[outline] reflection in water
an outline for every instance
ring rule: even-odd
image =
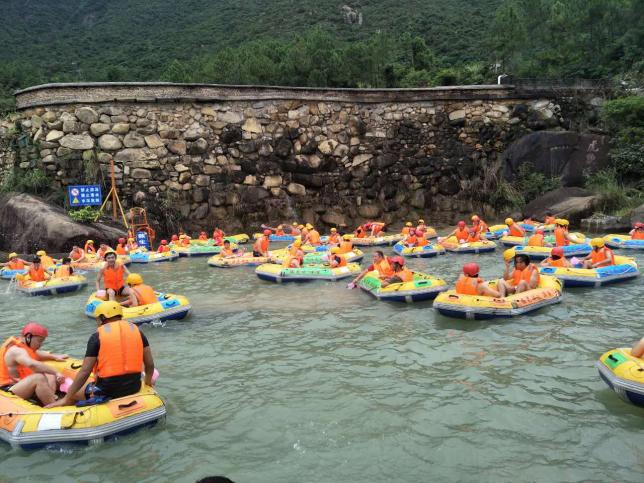
[[[500,480],[608,480],[641,481],[644,471],[642,410],[620,401],[600,380],[592,364],[608,348],[627,345],[642,335],[643,284],[641,280],[596,290],[569,290],[563,303],[521,318],[485,322],[453,320],[435,314],[430,303],[402,305],[379,303],[360,290],[346,290],[346,283],[274,284],[258,281],[251,268],[215,269],[199,258],[152,266],[135,266],[155,288],[188,296],[195,310],[189,319],[143,329],[150,340],[161,375],[158,387],[169,408],[166,424],[95,448],[67,451],[18,452],[1,446],[0,479],[135,481],[192,481],[209,474],[225,474],[236,481],[396,481],[463,480],[473,473]],[[26,298],[10,292],[0,298],[3,338],[18,331],[26,320],[39,320],[51,328],[47,348],[82,357],[85,343],[95,326],[81,311],[89,292],[58,298]],[[460,265],[473,257],[483,266],[482,276],[490,280],[503,272],[499,253],[470,257],[453,256],[411,261],[410,265],[455,282]]]

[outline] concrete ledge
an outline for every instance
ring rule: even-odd
[[[405,89],[366,89],[253,86],[230,86],[226,85],[131,82],[129,83],[65,83],[47,84],[26,88],[15,93],[18,109],[53,105],[107,103],[134,103],[201,102],[238,101],[286,100],[368,103],[480,100],[509,99],[532,97],[532,95],[518,92],[513,85],[479,85]]]

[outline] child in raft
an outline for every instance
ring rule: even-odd
[[[563,247],[553,247],[551,251],[551,255],[540,263],[541,266],[560,267],[572,267],[571,263],[564,257]]]
[[[479,277],[480,268],[478,264],[474,263],[468,263],[462,266],[463,273],[460,276],[455,285],[455,290],[458,294],[467,295],[479,295],[493,297],[500,297],[499,291],[491,288],[483,279]]]
[[[381,281],[381,287],[386,287],[391,284],[400,283],[404,283],[413,281],[413,272],[406,268],[404,259],[400,256],[396,256],[391,259],[393,272],[393,275],[390,276]]]
[[[505,271],[502,279],[499,279],[497,286],[501,297],[505,297],[508,294],[520,293],[529,290],[534,289],[538,286],[540,279],[539,269],[530,261],[530,257],[525,254],[518,254],[514,256],[514,269],[510,273],[510,259],[505,259]]]
[[[74,271],[71,265],[71,260],[68,256],[62,259],[62,264],[58,267],[56,269],[54,273],[53,278],[68,278],[73,275]]]

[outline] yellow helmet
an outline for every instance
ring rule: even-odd
[[[410,227],[414,225],[412,223],[408,221],[408,222],[405,223],[405,226]]]
[[[107,301],[99,304],[94,312],[96,317],[102,316],[109,319],[110,318],[123,315],[123,310],[122,306],[118,303],[114,301]]]
[[[18,257],[18,254],[14,252],[13,252],[9,254],[8,257],[9,260],[13,258]]]
[[[424,219],[419,219],[418,222],[419,224],[423,224],[425,223]]]
[[[515,255],[515,249],[513,248],[508,248],[510,249],[506,249],[503,253],[503,257],[505,261],[511,260]]]
[[[337,229],[335,228],[331,228],[330,231],[333,232],[337,232]]]
[[[37,251],[36,255],[40,257],[48,255],[46,253],[46,251],[42,250],[38,250],[40,251]]]
[[[590,245],[593,247],[595,247],[600,248],[605,246],[605,242],[604,242],[603,238],[594,238],[590,241]]]
[[[562,219],[560,220],[562,225],[567,226],[569,225],[569,220],[565,219]]]
[[[126,283],[130,285],[138,285],[143,283],[143,279],[141,275],[136,273],[130,273],[126,279]]]
[[[304,225],[300,225],[302,224],[298,225],[298,229],[300,229],[300,230],[304,228]]]
[[[310,230],[311,229],[313,229],[313,225],[312,225],[309,223],[307,223],[306,226],[306,228]]]
[[[336,254],[340,252],[340,251],[339,247],[335,247],[331,249],[331,253],[334,254]]]
[[[129,238],[128,239],[129,242],[135,241],[135,239],[131,237]]]
[[[302,243],[301,239],[298,239],[294,241],[293,244],[295,247],[299,247],[303,244]]]
[[[90,244],[94,244],[94,241],[92,240],[87,240],[87,242],[85,243]]]
[[[507,225],[511,225],[514,224],[514,220],[511,218],[506,218],[505,220],[505,224]]]
[[[297,227],[298,225],[298,223],[297,222],[293,222],[292,225],[293,226]]]

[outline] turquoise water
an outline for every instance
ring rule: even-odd
[[[606,349],[630,345],[643,334],[644,284],[641,279],[600,289],[569,289],[562,303],[516,319],[485,322],[453,320],[435,314],[430,302],[409,305],[380,303],[361,290],[346,290],[346,283],[273,284],[257,280],[252,267],[221,269],[208,267],[205,258],[182,259],[173,263],[131,266],[158,290],[185,294],[195,309],[188,319],[145,328],[161,375],[157,387],[168,406],[166,423],[102,445],[70,451],[19,451],[0,445],[0,481],[193,481],[206,475],[223,474],[238,482],[354,482],[495,480],[500,481],[644,481],[644,410],[621,401],[599,378],[593,363]],[[1,338],[17,333],[26,320],[39,320],[51,329],[46,348],[80,357],[95,324],[82,313],[88,291],[58,298],[29,298],[13,293],[0,294]],[[482,265],[484,278],[498,277],[503,270],[499,249],[496,254],[451,256],[409,261],[411,266],[454,282],[462,263],[474,259]]]

